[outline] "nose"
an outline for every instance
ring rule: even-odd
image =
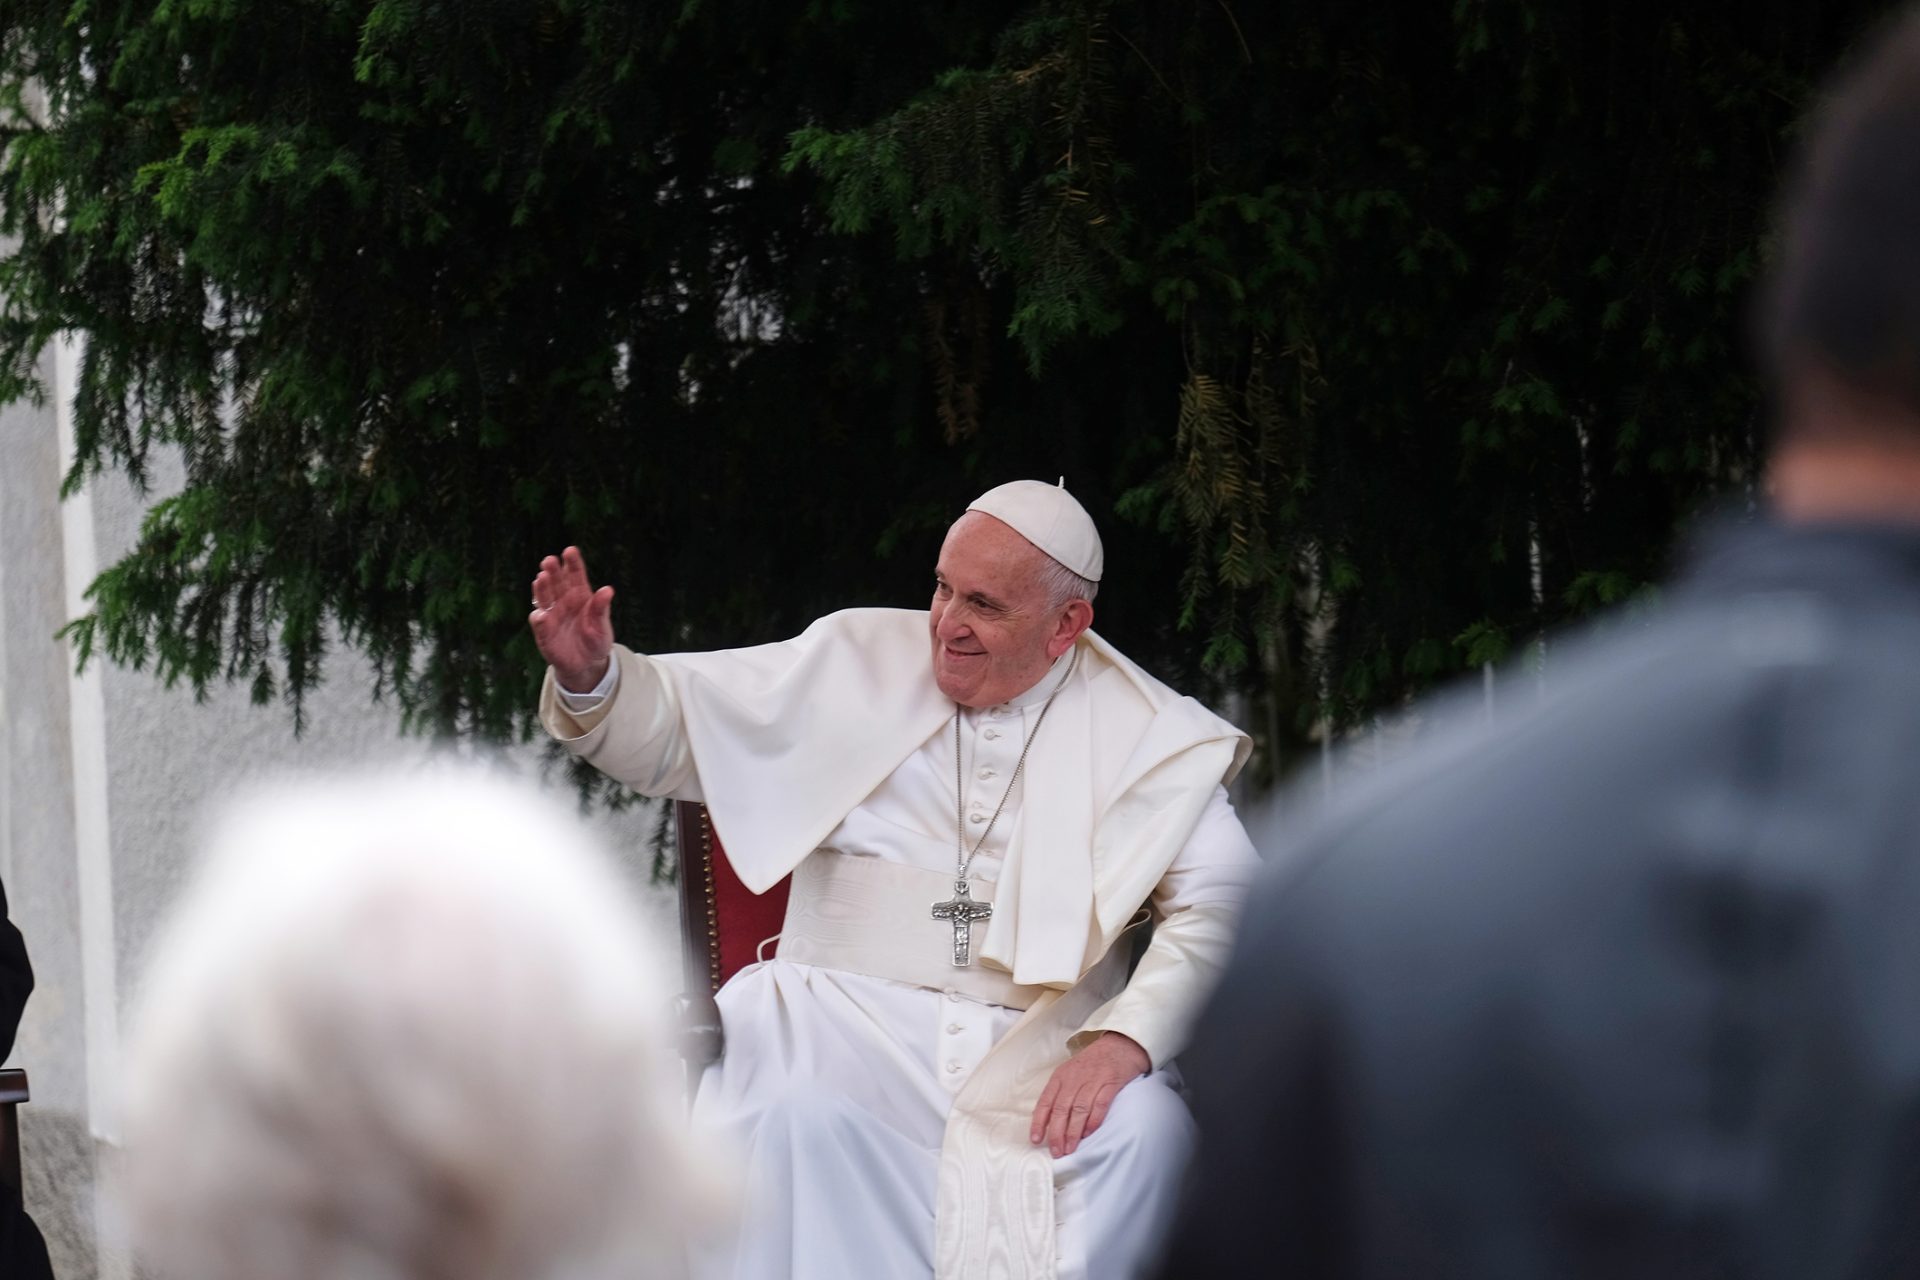
[[[970,627],[963,610],[957,602],[949,602],[941,611],[936,623],[936,633],[942,641],[949,642],[964,638],[970,634]]]

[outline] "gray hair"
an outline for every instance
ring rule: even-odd
[[[1057,560],[1040,551],[1043,564],[1039,573],[1040,581],[1046,592],[1049,609],[1058,609],[1077,599],[1091,603],[1097,594],[1099,583],[1076,573]]]
[[[663,985],[639,942],[646,930],[630,889],[570,814],[496,776],[437,770],[396,781],[333,782],[262,796],[229,818],[205,868],[166,930],[149,969],[128,1062],[123,1196],[134,1241],[166,1275],[218,1280],[621,1280],[671,1267],[687,1232],[712,1220],[721,1183],[690,1147],[678,1099]]]

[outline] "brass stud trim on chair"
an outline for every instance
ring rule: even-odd
[[[713,867],[713,832],[709,811],[705,805],[699,807],[700,821],[700,843],[707,921],[709,980],[710,992],[717,993],[721,985],[721,961],[717,913],[717,895]]]

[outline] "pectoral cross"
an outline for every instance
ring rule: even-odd
[[[972,900],[967,880],[961,879],[955,881],[955,897],[950,900],[932,904],[932,918],[940,920],[950,920],[953,928],[953,967],[967,967],[970,963],[970,929],[974,922],[990,919],[993,909],[991,904]]]

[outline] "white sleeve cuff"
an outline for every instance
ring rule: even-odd
[[[562,703],[569,712],[580,713],[593,710],[610,697],[617,686],[620,668],[620,663],[609,660],[607,671],[592,690],[584,693],[568,690],[556,680],[555,689]]]

